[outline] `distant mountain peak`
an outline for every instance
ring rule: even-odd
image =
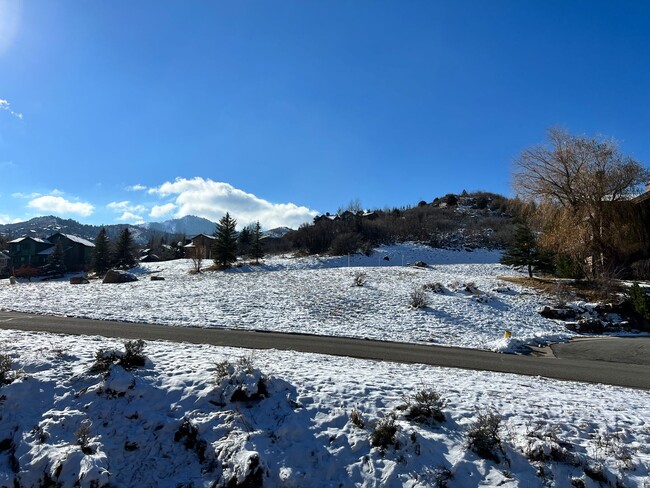
[[[188,237],[200,234],[206,234],[210,235],[215,232],[216,224],[210,220],[192,215],[185,215],[187,216],[168,220],[161,222],[149,222],[144,224],[140,224],[139,227],[150,230],[175,234],[183,234]]]

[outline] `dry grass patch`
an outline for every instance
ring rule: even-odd
[[[552,296],[557,296],[559,290],[570,293],[577,299],[589,302],[595,302],[612,297],[614,293],[622,293],[626,288],[620,284],[616,282],[608,297],[603,297],[603,288],[599,283],[585,280],[571,280],[551,278],[538,278],[503,276],[499,276],[498,279],[534,289]]]

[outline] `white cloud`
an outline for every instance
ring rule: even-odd
[[[30,193],[14,192],[11,196],[15,198],[28,199],[34,199],[38,197],[45,196],[41,193],[35,192]],[[62,190],[54,189],[48,192],[47,196],[62,196],[65,194]]]
[[[124,211],[121,216],[116,219],[119,221],[126,222],[135,224],[139,224],[144,222],[143,218],[140,216],[128,211]]]
[[[160,218],[168,215],[172,213],[176,209],[176,205],[172,203],[170,203],[163,205],[156,205],[152,207],[150,214],[151,217],[156,218]]]
[[[127,192],[128,191],[142,191],[147,190],[147,187],[143,185],[139,184],[135,184],[135,185],[128,186],[125,188]]]
[[[8,101],[4,99],[0,99],[0,109],[8,111],[10,114],[22,120],[24,118],[23,117],[22,113],[16,112],[15,111],[11,109],[11,105]]]
[[[175,195],[176,217],[181,217],[187,215],[194,215],[218,221],[227,211],[235,218],[240,226],[259,220],[263,227],[270,228],[281,226],[296,228],[303,223],[311,221],[317,212],[306,207],[288,203],[275,204],[238,189],[226,183],[196,177],[192,179],[177,178],[174,182],[165,182],[160,187],[150,189],[149,193],[165,197]]]
[[[28,207],[50,214],[64,215],[69,214],[73,214],[86,217],[91,215],[94,210],[94,206],[85,202],[74,202],[66,199],[60,196],[48,195],[38,196],[28,203]]]
[[[8,224],[13,222],[13,221],[9,216],[4,214],[0,214],[0,225],[3,225]]]
[[[143,205],[139,205],[133,204],[129,201],[122,201],[120,202],[111,202],[106,206],[110,209],[119,212],[135,212],[142,213],[146,211],[146,209]]]
[[[14,192],[11,196],[15,198],[28,199],[34,199],[38,197],[42,196],[42,194],[36,192],[30,193]]]
[[[15,168],[16,166],[16,164],[12,161],[3,161],[1,162],[0,163],[0,168]]]
[[[138,204],[133,204],[129,201],[121,201],[119,202],[111,202],[106,206],[110,209],[121,214],[116,220],[121,222],[138,223],[142,223],[143,221],[141,214],[146,212],[146,208],[142,205]]]

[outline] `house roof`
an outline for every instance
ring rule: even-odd
[[[8,260],[11,258],[8,255],[2,252],[0,252],[0,259],[4,260]]]
[[[15,243],[19,243],[25,240],[31,240],[39,243],[46,244],[51,244],[51,242],[45,239],[37,238],[33,237],[25,236],[13,240],[9,242],[10,244]]]
[[[205,237],[209,239],[215,240],[216,238],[215,236],[211,235],[209,235],[201,233],[191,238],[191,240],[193,240],[199,237]]]
[[[646,192],[640,195],[639,195],[632,199],[632,202],[637,204],[645,201],[649,199],[650,199],[650,191],[646,191]]]
[[[60,235],[65,237],[71,241],[82,245],[86,247],[95,247],[94,243],[80,237],[68,234],[60,233],[56,233],[49,237],[51,238],[56,235]]]

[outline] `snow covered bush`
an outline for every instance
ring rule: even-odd
[[[389,446],[398,447],[398,442],[396,437],[397,431],[397,425],[395,422],[395,415],[392,413],[377,421],[370,439],[372,447],[378,447],[381,451],[385,451]]]
[[[146,357],[143,352],[145,345],[145,341],[139,339],[134,341],[127,341],[124,343],[125,351],[123,352],[113,349],[99,349],[95,356],[95,361],[91,368],[91,373],[108,373],[112,365],[116,364],[121,366],[126,370],[131,370],[145,365],[146,361]]]
[[[145,341],[141,339],[133,341],[127,341],[124,343],[125,351],[124,355],[118,360],[118,364],[122,366],[124,369],[129,370],[144,366],[146,361],[146,357],[143,352],[145,345]]]
[[[353,285],[359,287],[364,286],[367,280],[367,276],[366,273],[360,271],[356,271],[353,275]]]
[[[95,451],[92,447],[90,443],[92,437],[90,427],[90,421],[84,420],[81,424],[79,428],[75,433],[75,437],[78,445],[80,446],[83,453],[87,455],[93,454]]]
[[[467,447],[477,454],[481,458],[499,463],[500,459],[498,451],[502,451],[500,432],[502,418],[496,411],[488,410],[483,412],[479,412],[476,420],[468,429],[466,433],[466,439]]]
[[[354,408],[353,408],[350,414],[350,421],[357,427],[361,429],[363,429],[365,425],[362,414],[358,409]]]
[[[474,295],[478,295],[482,294],[482,292],[475,283],[476,282],[471,281],[467,282],[455,281],[449,285],[449,289],[455,292],[461,291],[467,293]]]
[[[404,416],[407,420],[411,420],[417,422],[424,423],[432,421],[439,422],[444,422],[445,416],[442,410],[446,403],[439,393],[434,388],[426,388],[416,392],[414,395],[404,395],[403,400],[404,403],[397,408],[404,411]]]
[[[216,376],[217,386],[216,391],[220,398],[218,403],[231,402],[235,402],[258,401],[269,396],[267,386],[268,380],[267,376],[254,366],[252,357],[242,357],[234,364],[228,361],[223,361],[216,364]]]
[[[560,439],[559,434],[560,430],[558,426],[548,424],[544,422],[537,422],[527,430],[525,444],[522,450],[527,459],[536,463],[556,462],[576,466],[580,465],[580,460],[578,455],[570,450],[571,444]]]
[[[423,289],[435,293],[440,294],[444,294],[447,290],[443,284],[439,282],[436,282],[432,283],[428,283],[422,286]]]
[[[8,355],[4,354],[0,354],[0,386],[6,385],[11,383],[14,379],[12,369],[12,360]]]
[[[425,291],[421,288],[417,288],[412,291],[411,290],[409,303],[412,308],[416,309],[425,308],[428,306],[428,302]]]
[[[185,417],[174,436],[174,442],[182,442],[185,448],[196,453],[200,463],[204,463],[208,446],[207,442],[199,437],[199,429],[191,422],[189,418]]]

